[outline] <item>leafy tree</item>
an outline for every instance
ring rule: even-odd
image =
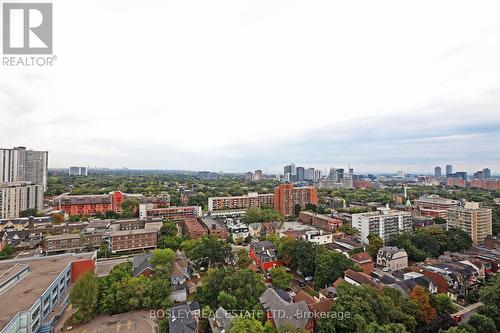
[[[252,262],[249,256],[249,254],[247,250],[243,248],[242,248],[237,251],[237,260],[236,264],[238,268],[245,268]]]
[[[261,322],[253,318],[249,318],[240,316],[237,316],[233,321],[230,326],[229,333],[246,333],[250,332],[255,333],[265,333],[265,329]]]
[[[291,268],[300,271],[303,276],[313,276],[316,268],[315,265],[315,243],[309,242],[302,240],[295,240],[291,245],[290,253],[291,261]]]
[[[171,269],[174,261],[176,257],[176,255],[174,251],[170,249],[157,249],[152,252],[152,257],[150,260],[151,264],[155,267],[155,275],[157,274],[167,279]]]
[[[181,246],[184,240],[184,238],[179,236],[173,236],[175,237],[169,236],[160,236],[159,240],[158,241],[157,247],[163,249],[171,249],[175,251],[179,249]]]
[[[70,322],[76,324],[86,323],[93,319],[95,313],[98,307],[99,284],[97,277],[91,272],[85,272],[75,283],[70,293],[70,300],[75,310],[71,317]]]
[[[102,243],[97,253],[98,258],[107,258],[112,256],[112,251],[110,250],[108,245],[104,243]]]
[[[314,280],[315,285],[319,288],[332,284],[336,280],[342,275],[342,272],[350,268],[354,268],[354,263],[348,258],[344,254],[330,251],[325,249],[322,247],[316,247],[315,263],[315,267]]]
[[[369,245],[368,243],[367,250],[368,254],[373,258],[376,257],[378,250],[384,245],[384,241],[377,235],[373,234],[369,234],[368,237]]]
[[[220,240],[212,236],[205,236],[200,239],[184,241],[181,247],[185,250],[186,255],[199,266],[207,267],[209,268],[213,265],[221,265],[228,258],[231,253],[231,246],[223,240]]]
[[[497,328],[500,328],[500,276],[497,276],[490,284],[480,289],[479,293],[481,302],[484,304],[479,309],[478,313],[485,315],[493,319]]]
[[[293,279],[293,275],[287,272],[285,268],[286,267],[280,266],[272,268],[269,272],[272,280],[273,285],[277,287],[282,289],[286,289],[290,287],[290,284]]]
[[[76,215],[71,215],[69,218],[69,222],[79,222],[80,220],[80,216]]]
[[[0,252],[0,260],[10,259],[10,258],[14,256],[15,252],[14,248],[9,244]]]
[[[308,211],[317,212],[318,207],[314,204],[308,203],[305,205],[305,210]]]
[[[440,247],[438,242],[434,236],[424,233],[417,233],[411,236],[412,243],[416,246],[416,247],[425,252],[430,256],[435,257],[439,256],[440,251]]]
[[[280,325],[276,331],[278,332],[276,333],[307,333],[307,331],[305,329],[301,328],[297,328],[291,324],[289,323],[285,323],[281,325]]]
[[[446,247],[441,250],[441,252],[448,251],[455,252],[459,252],[465,250],[469,250],[472,246],[472,241],[469,235],[464,231],[460,229],[456,228],[449,228],[445,233],[446,241],[447,239]]]
[[[237,306],[238,301],[237,300],[235,296],[223,290],[221,292],[220,290],[218,297],[217,296],[217,301],[220,307],[222,307],[225,309],[235,309]]]
[[[494,320],[491,318],[487,316],[481,314],[475,313],[476,314],[472,314],[468,321],[468,324],[474,328],[475,328],[477,332],[486,333],[496,333],[497,331]]]
[[[446,330],[440,331],[440,333],[477,333],[476,329],[471,326],[467,324],[460,326],[451,327]]]
[[[245,224],[255,223],[259,223],[277,221],[283,221],[283,216],[278,212],[272,208],[266,207],[260,208],[252,207],[247,209],[246,213],[242,220]]]
[[[500,234],[500,207],[496,206],[493,210],[492,215],[492,220],[493,218],[492,225],[492,234],[495,235]]]
[[[121,218],[129,218],[133,217],[133,213],[130,209],[126,208],[127,209],[123,209],[121,214]]]
[[[436,309],[438,313],[442,313],[446,312],[452,314],[450,313],[454,313],[459,310],[458,309],[453,303],[450,297],[446,294],[444,294],[440,293],[440,294],[433,295],[433,299],[435,304],[436,304]]]
[[[300,204],[295,204],[294,209],[294,215],[297,216],[298,216],[302,208]]]
[[[428,290],[419,285],[417,285],[411,290],[409,294],[409,298],[413,300],[419,304],[421,312],[421,318],[417,318],[422,322],[428,324],[432,322],[436,317],[437,313],[435,308],[431,305],[431,298],[429,294]]]
[[[278,259],[283,261],[286,266],[290,266],[292,263],[293,259],[292,248],[293,250],[293,245],[296,241],[294,238],[285,236],[286,237],[281,237],[277,239],[276,238],[275,244],[277,252],[277,255]]]
[[[165,221],[163,224],[162,228],[160,230],[160,235],[163,236],[167,236],[174,237],[178,235],[178,229],[176,223],[172,221]]]
[[[436,216],[438,217],[434,217],[433,219],[435,224],[446,224],[446,220],[444,218],[440,217]]]
[[[248,311],[257,309],[261,309],[260,305],[259,298],[265,290],[264,282],[261,276],[248,269],[235,270],[231,268],[225,269],[210,269],[207,276],[204,281],[203,285],[197,290],[197,297],[202,304],[208,305],[213,309],[220,307],[220,302],[227,302],[226,306],[230,305],[234,308],[227,307],[226,310],[239,310]],[[234,299],[229,299],[224,293],[221,299],[219,298],[222,292],[235,297],[236,303],[232,303]]]
[[[369,324],[366,328],[366,333],[408,333],[404,325],[397,323],[389,323],[381,325],[378,324],[373,322]]]
[[[137,216],[139,208],[139,204],[140,204],[139,200],[131,198],[127,198],[129,199],[124,200],[121,205],[123,213],[122,212],[122,217],[125,217],[125,211],[127,211],[130,216],[128,217]]]
[[[120,214],[117,213],[111,210],[105,213],[105,218],[108,219],[116,219],[120,218]]]
[[[342,224],[338,230],[348,235],[358,235],[359,233],[359,231],[351,226],[347,224]]]
[[[40,215],[37,210],[38,209],[32,208],[34,209],[29,209],[19,212],[19,216],[22,217],[29,217],[33,216],[35,217],[40,216]]]
[[[59,224],[64,223],[65,219],[64,220],[64,215],[62,214],[51,214],[50,217],[51,215],[54,224]]]

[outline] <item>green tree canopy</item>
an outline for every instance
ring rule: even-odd
[[[73,286],[70,293],[70,300],[75,310],[70,320],[71,323],[78,324],[86,323],[92,320],[98,308],[99,283],[97,278],[93,272],[86,272],[81,276],[80,276]]]
[[[272,268],[269,272],[272,280],[273,285],[279,288],[284,289],[288,289],[290,286],[291,281],[293,280],[293,276],[292,274],[287,272],[285,268],[286,267],[280,266]]]

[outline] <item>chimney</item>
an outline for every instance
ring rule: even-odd
[[[34,217],[32,216],[31,215],[28,219],[28,229],[33,229],[35,228],[34,223]]]
[[[215,230],[216,228],[216,224],[214,224],[216,223],[212,224],[212,230]]]

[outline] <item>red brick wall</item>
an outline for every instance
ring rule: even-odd
[[[73,262],[72,261],[71,268],[71,281],[72,283],[76,281],[82,274],[88,271],[95,271],[95,260],[93,259],[89,259],[87,260],[81,260]]]

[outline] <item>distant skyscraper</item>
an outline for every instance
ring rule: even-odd
[[[314,181],[315,169],[313,168],[309,168],[305,170],[305,174],[304,179],[308,181]]]
[[[404,171],[400,170],[398,171],[397,172],[397,177],[400,178],[404,178]]]
[[[47,187],[48,157],[48,151],[40,151],[28,150],[24,147],[16,147],[12,149],[6,149],[0,148],[0,183],[17,182],[29,182],[43,186],[43,190],[46,191]]]
[[[314,173],[314,182],[318,182],[320,180],[321,176],[321,170],[317,169],[319,170],[315,170]]]
[[[483,168],[484,178],[487,179],[491,178],[491,170],[489,168],[485,168],[484,170]]]
[[[305,171],[304,167],[299,166],[299,167],[296,168],[297,177],[297,181],[304,181],[305,175]]]
[[[245,175],[245,180],[250,181],[254,180],[254,174],[251,172],[247,172]]]
[[[334,182],[338,182],[339,180],[338,174],[337,172],[337,168],[336,170],[333,166],[331,169],[330,167],[330,173],[329,171],[328,179],[334,181]]]
[[[286,174],[292,174],[292,165],[286,165],[284,168],[284,174],[286,177]]]
[[[440,178],[442,175],[441,168],[440,166],[436,166],[434,170],[434,175],[436,178]]]
[[[69,175],[82,176],[87,176],[88,174],[87,167],[70,167],[69,170]]]
[[[258,181],[262,180],[263,176],[262,178],[262,170],[255,170],[254,177],[253,177],[255,181]]]
[[[446,176],[452,175],[453,173],[453,169],[452,165],[448,164],[447,166],[446,164]]]

